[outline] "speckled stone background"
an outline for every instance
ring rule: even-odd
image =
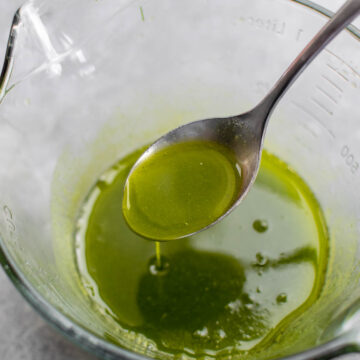
[[[4,272],[0,268],[0,360],[97,360],[94,356],[85,352],[69,342],[49,326],[25,301],[17,291],[6,276]],[[22,4],[24,0],[0,0],[0,63],[2,62],[12,17],[18,6]],[[336,10],[345,0],[316,0],[314,1],[332,10]],[[341,358],[343,360],[360,360],[360,355],[348,355]],[[360,19],[357,19],[356,24],[360,24]]]

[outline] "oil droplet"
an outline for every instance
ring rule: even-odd
[[[226,335],[225,331],[222,329],[218,329],[214,335],[214,339],[217,344],[221,343],[222,340],[225,339]]]
[[[108,186],[109,184],[107,182],[103,180],[99,180],[96,184],[96,185],[100,191],[104,191]]]
[[[277,304],[279,304],[286,303],[287,301],[287,294],[285,293],[281,293],[277,296],[276,300]]]
[[[239,313],[240,309],[241,309],[242,303],[239,298],[235,301],[231,302],[227,304],[225,308],[229,309],[229,310],[231,314],[238,313]]]
[[[255,265],[260,266],[262,267],[267,265],[268,261],[269,261],[267,257],[262,254],[263,253],[258,252],[256,255],[256,261]]]
[[[157,260],[156,256],[152,257],[149,262],[149,273],[155,276],[162,276],[166,275],[169,271],[170,266],[169,262],[165,256],[161,255],[161,266],[158,266]]]
[[[207,327],[204,327],[204,328],[200,330],[197,330],[192,334],[197,337],[203,337],[201,338],[208,337],[208,331]]]
[[[249,304],[245,304],[245,308],[249,310],[253,310],[255,306],[253,303],[247,303]]]
[[[253,226],[254,230],[258,232],[259,233],[263,233],[268,230],[269,226],[267,221],[263,219],[258,219],[253,222]]]

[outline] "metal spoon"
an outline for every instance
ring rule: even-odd
[[[226,118],[214,118],[192,122],[174,129],[154,142],[142,155],[134,165],[129,174],[127,181],[136,167],[140,166],[145,159],[162,149],[176,143],[195,140],[202,140],[216,142],[230,148],[235,154],[242,171],[242,184],[236,200],[228,210],[211,224],[197,231],[201,231],[217,223],[231,212],[238,205],[248,192],[255,180],[258,170],[267,123],[273,110],[280,99],[297,77],[325,46],[344,28],[355,18],[360,11],[360,0],[348,0],[333,17],[319,32],[297,57],[262,101],[253,109],[243,114]]]

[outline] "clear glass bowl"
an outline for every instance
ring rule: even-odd
[[[81,290],[76,273],[73,238],[75,222],[80,205],[99,175],[117,159],[178,125],[194,120],[242,113],[257,103],[305,44],[327,20],[327,12],[307,1],[273,0],[197,0],[109,1],[65,0],[43,1],[34,0],[25,4],[15,16],[6,59],[0,82],[0,235],[0,261],[17,288],[40,314],[72,341],[105,359],[158,357],[141,339],[120,331],[118,335],[121,346],[114,345],[108,334],[112,324],[93,313]],[[299,340],[285,354],[297,352],[296,359],[325,358],[360,349],[359,284],[360,195],[358,189],[360,174],[360,109],[358,105],[360,82],[360,52],[359,31],[354,27],[350,27],[334,40],[311,65],[281,101],[270,122],[265,146],[293,167],[311,187],[325,212],[331,236],[329,265],[323,292],[319,299],[296,324]],[[316,336],[318,347],[309,348],[314,339],[300,337],[305,328]],[[269,346],[269,357],[279,357],[280,353]]]

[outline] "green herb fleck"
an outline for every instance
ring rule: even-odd
[[[144,23],[145,19],[144,14],[142,6],[140,6],[140,11],[142,20]]]

